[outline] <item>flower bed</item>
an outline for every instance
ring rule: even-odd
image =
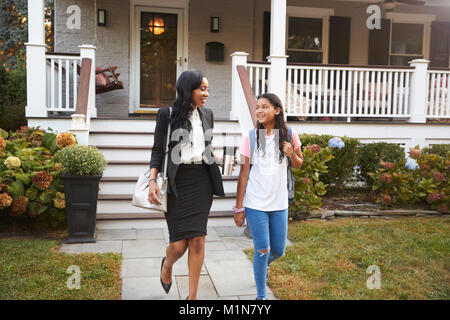
[[[24,126],[12,134],[0,129],[0,216],[8,216],[17,219],[42,219],[53,225],[64,224],[66,219],[63,186],[60,182],[59,177],[62,171],[61,165],[55,161],[54,157],[59,149],[76,143],[75,137],[69,133],[56,134],[52,132],[47,132],[38,128],[31,128]]]

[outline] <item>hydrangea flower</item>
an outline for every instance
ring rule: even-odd
[[[343,141],[338,137],[333,137],[335,138],[331,138],[328,142],[330,147],[335,147],[339,149],[341,149],[346,146],[345,145]]]
[[[21,164],[21,162],[19,158],[18,157],[10,156],[4,162],[4,163],[8,169],[12,169],[19,168]]]
[[[416,160],[411,158],[408,158],[405,164],[405,167],[410,170],[414,170],[418,168],[419,168],[419,166]]]

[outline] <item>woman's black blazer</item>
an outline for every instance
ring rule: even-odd
[[[165,153],[167,132],[170,112],[168,107],[158,109],[154,139],[154,143],[151,156],[150,167],[158,169],[158,172],[162,172],[164,165],[164,155]],[[220,196],[225,196],[224,192],[222,178],[219,168],[215,160],[213,163],[207,165],[213,189],[213,194]],[[175,183],[175,178],[179,164],[173,162],[169,155],[167,174],[169,182],[168,187],[168,193],[174,194],[178,199],[178,195]],[[197,107],[202,124],[204,133],[209,129],[213,130],[214,124],[213,111],[204,107]],[[211,139],[205,139],[205,149],[211,144],[212,136],[211,134]],[[172,149],[168,151],[170,156]]]

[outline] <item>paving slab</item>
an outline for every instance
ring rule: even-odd
[[[161,285],[159,276],[157,277],[146,277],[124,278],[122,280],[122,300],[180,300],[180,295],[174,282],[168,294],[166,294]]]
[[[158,239],[165,240],[164,234],[163,232],[163,228],[158,228],[160,229],[137,229],[136,232],[137,234],[136,239],[139,240],[151,240]]]
[[[256,287],[254,281],[252,264],[241,250],[226,250],[224,251],[212,251],[205,255],[205,266],[217,291],[219,296],[229,296],[250,295],[256,293]]]
[[[206,242],[211,241],[221,241],[221,238],[217,232],[214,227],[207,227],[207,231]]]
[[[122,241],[119,240],[115,241],[98,241],[95,243],[70,244],[62,244],[58,252],[65,253],[77,254],[84,253],[110,253],[108,252],[117,253],[122,253]]]
[[[123,240],[123,259],[132,258],[142,258],[161,257],[165,257],[166,243],[164,240]]]
[[[96,232],[97,240],[135,240],[136,238],[136,229],[116,229],[114,230],[99,230]]]
[[[208,275],[201,275],[199,280],[198,291],[197,296],[199,300],[213,300],[218,298],[218,295],[210,278]],[[176,281],[180,295],[181,299],[186,299],[189,293],[189,281],[188,276],[177,276]]]
[[[245,236],[244,233],[245,228],[241,227],[234,226],[219,226],[214,228],[216,229],[216,230],[220,237],[238,237]]]
[[[222,250],[222,251],[227,249],[222,241],[213,241],[215,242],[210,241],[205,243],[205,254],[207,254],[207,252],[212,251]]]
[[[245,237],[222,237],[222,240],[226,248],[226,249],[233,250],[241,249],[253,248],[253,240],[248,238],[244,236]]]

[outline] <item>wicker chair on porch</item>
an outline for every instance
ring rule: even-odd
[[[117,79],[121,73],[115,73],[118,67],[114,66],[103,69],[97,65],[95,68],[95,74],[96,94],[100,94],[111,91],[119,89],[123,89],[123,83]],[[80,75],[80,68],[77,64],[77,71]]]

